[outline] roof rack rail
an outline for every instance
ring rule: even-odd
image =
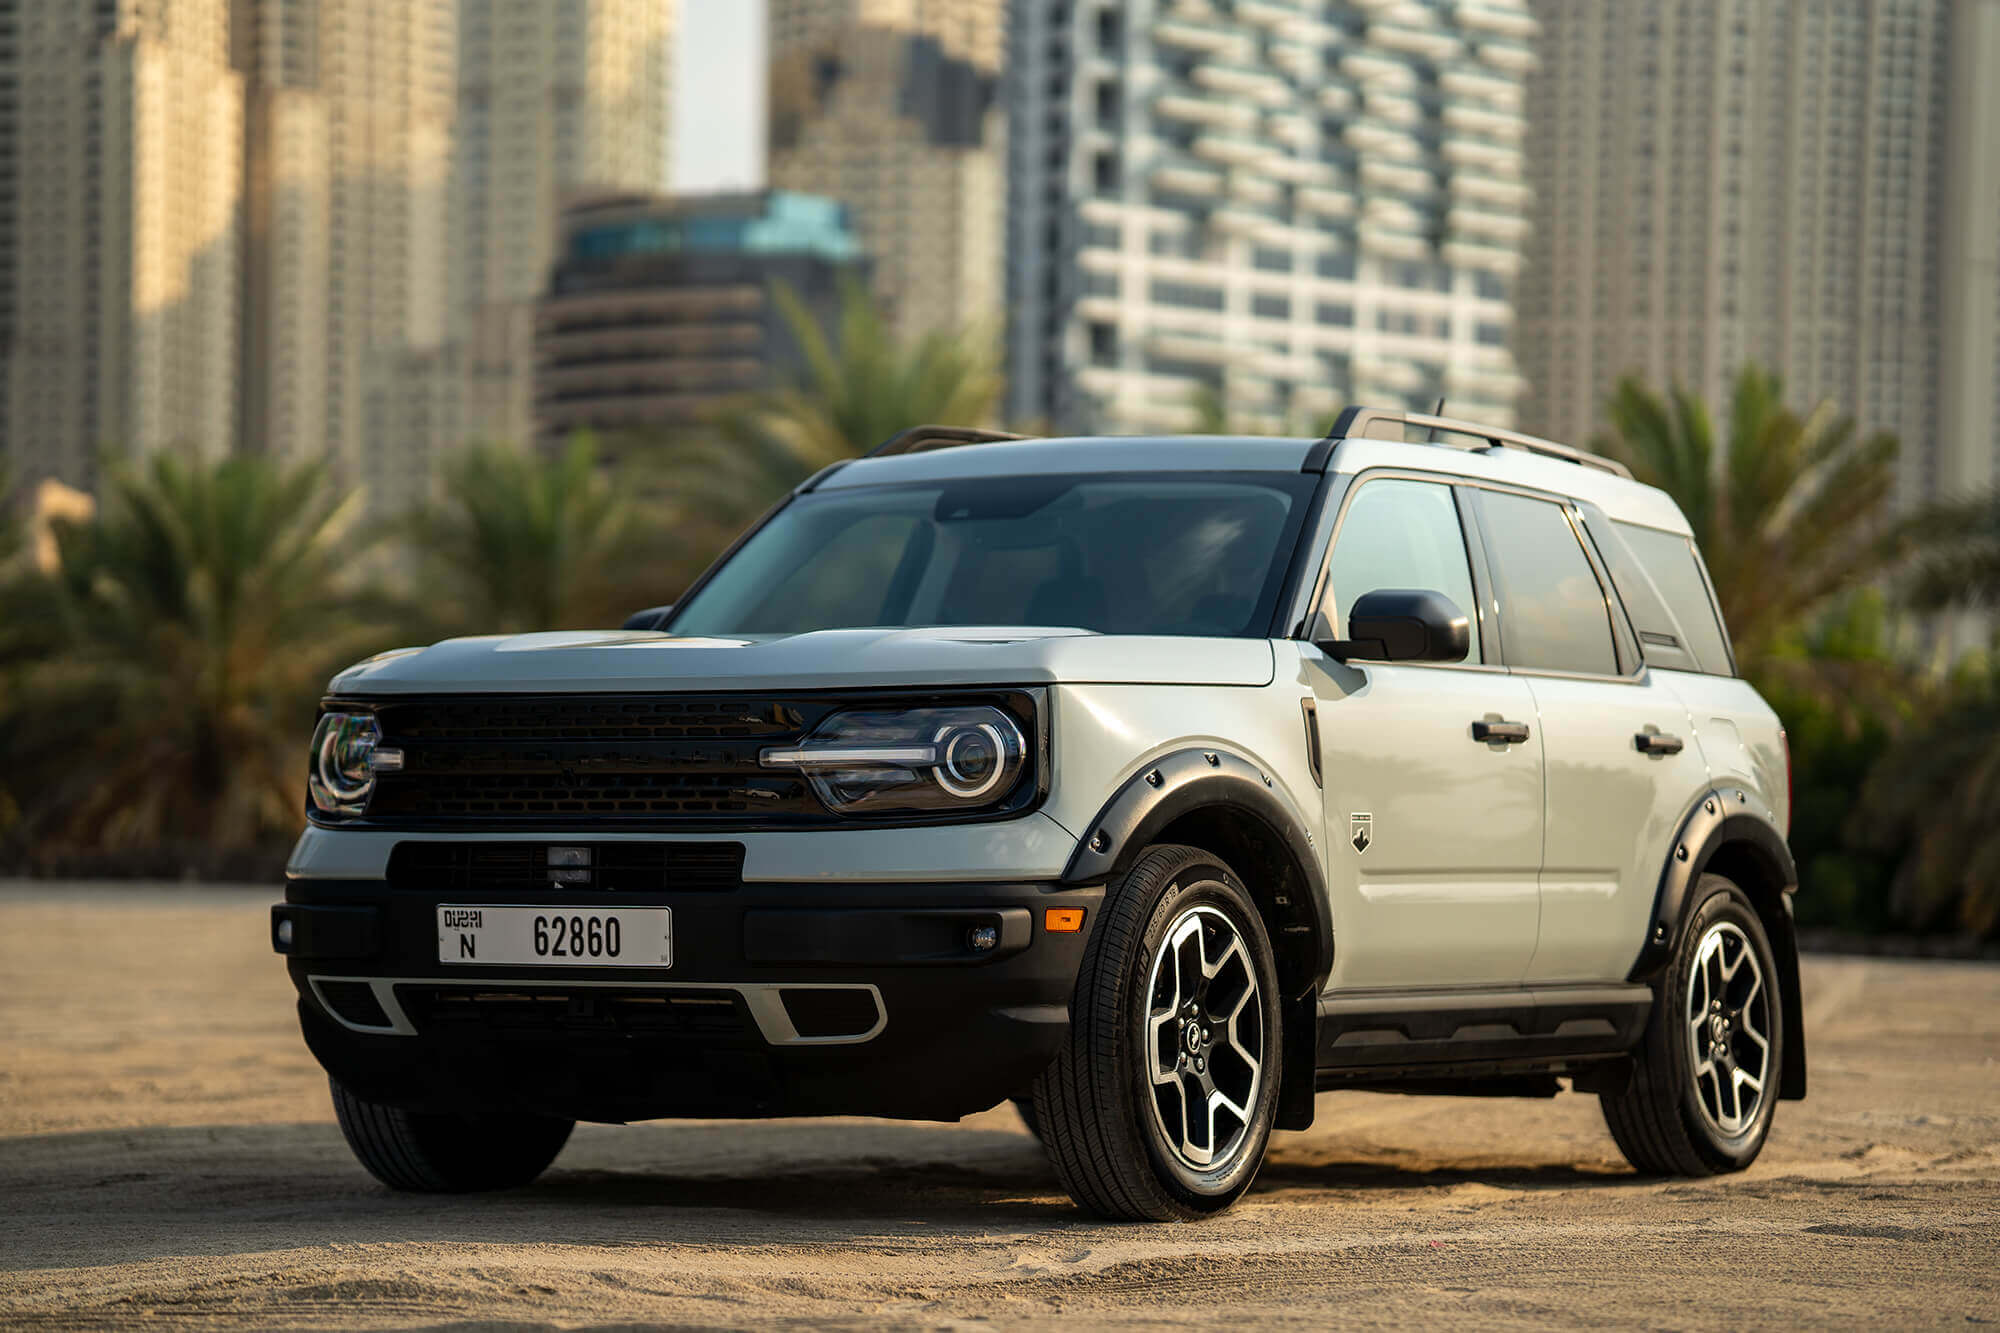
[[[1018,441],[1032,437],[1007,432],[938,425],[920,425],[900,432],[869,452],[866,457],[878,457],[918,453],[972,444]]]
[[[1402,441],[1405,427],[1427,428],[1433,435],[1427,442],[1467,450],[1513,448],[1599,470],[1630,480],[1632,472],[1620,462],[1547,440],[1460,419],[1409,412],[1393,412],[1351,405],[1343,410],[1327,434],[1327,442],[1348,438],[1369,438]],[[1459,445],[1435,439],[1438,432],[1470,437],[1485,442],[1480,445]],[[1380,425],[1396,429],[1395,435],[1375,435],[1372,430]]]

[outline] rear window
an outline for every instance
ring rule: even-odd
[[[1636,563],[1611,550],[1604,552],[1614,580],[1641,637],[1643,652],[1655,665],[1725,676],[1734,675],[1725,633],[1692,539],[1679,534],[1613,521],[1610,526]],[[1619,541],[1600,543],[1601,547],[1617,548]]]
[[[1500,620],[1503,649],[1510,666],[1605,675],[1618,675],[1617,653],[1606,595],[1566,513],[1558,504],[1505,492],[1480,492],[1501,596]]]

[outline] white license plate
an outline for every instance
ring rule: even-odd
[[[537,906],[442,905],[437,908],[439,962],[465,964],[669,967],[672,962],[672,909]]]

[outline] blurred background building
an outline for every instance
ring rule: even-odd
[[[1907,501],[1963,491],[1995,477],[1994,420],[2000,420],[2000,90],[2000,0],[1622,0],[1617,4],[1532,0],[1541,29],[1528,100],[1528,161],[1537,203],[1515,339],[1528,387],[1520,412],[1526,428],[1581,443],[1603,422],[1603,404],[1620,374],[1637,373],[1656,385],[1678,381],[1716,405],[1726,401],[1729,381],[1747,358],[1777,368],[1794,403],[1831,399],[1867,428],[1901,435],[1901,489]]]
[[[800,349],[775,299],[780,287],[794,295],[810,318],[829,326],[836,315],[842,282],[866,282],[859,242],[838,202],[789,192],[769,192],[672,198],[613,197],[576,203],[564,216],[561,248],[537,317],[535,411],[543,444],[552,447],[573,431],[587,429],[603,437],[609,453],[617,453],[621,436],[694,424],[738,395],[772,386],[780,373],[800,366]]]
[[[372,508],[398,505],[426,487],[433,456],[458,436],[447,259],[456,247],[450,204],[458,47],[454,0],[234,0],[234,47],[247,87],[244,208],[245,212],[242,447],[292,460],[327,459],[343,481],[366,485]]]
[[[861,240],[874,258],[873,289],[900,335],[909,338],[995,318],[1000,310],[1005,182],[1005,115],[997,99],[1007,0],[769,0],[769,181],[776,187],[825,195],[848,205]]]
[[[521,441],[532,432],[534,304],[546,286],[566,201],[594,191],[657,194],[667,188],[670,48],[679,0],[455,0],[459,15],[458,147],[459,230],[449,262],[465,325],[466,433],[480,438]]]
[[[228,452],[237,440],[243,79],[231,59],[230,0],[0,0],[0,455],[21,479],[54,478],[89,489],[96,484],[99,449],[113,440],[143,451],[182,441],[213,456]]]
[[[1536,25],[1520,0],[1438,5],[1359,3],[1213,5],[1200,0],[1018,5],[1010,41],[1011,189],[1009,230],[1010,410],[1070,428],[1134,431],[1186,429],[1196,395],[1210,395],[1230,421],[1266,429],[1321,430],[1344,402],[1430,408],[1443,396],[1458,413],[1507,424],[1520,383],[1506,344],[1528,206],[1521,156],[1523,84]]]

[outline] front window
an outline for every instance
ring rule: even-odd
[[[1265,637],[1315,477],[1283,473],[1154,473],[989,478],[831,490],[801,496],[752,537],[677,613],[670,628],[680,635],[782,635],[837,628],[975,625],[1073,627],[1111,634]]]

